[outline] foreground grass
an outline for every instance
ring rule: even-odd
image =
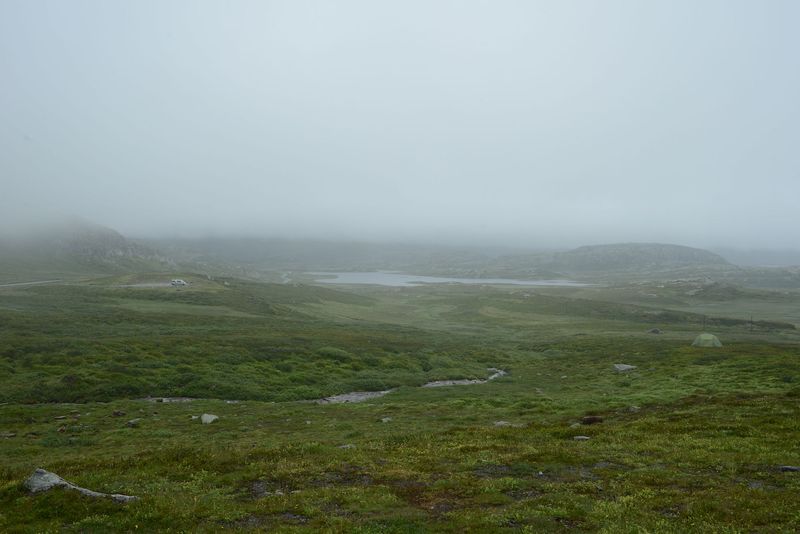
[[[534,532],[577,529],[616,532],[796,531],[800,526],[800,476],[779,471],[779,465],[800,463],[796,422],[800,414],[800,393],[791,389],[785,395],[695,395],[670,404],[602,411],[604,423],[576,428],[571,426],[584,411],[552,416],[546,410],[538,414],[499,402],[487,408],[455,398],[429,402],[427,412],[397,401],[337,406],[250,403],[233,405],[212,401],[176,405],[126,401],[81,406],[75,414],[73,406],[3,407],[3,420],[13,424],[19,436],[1,442],[5,465],[0,478],[0,527],[3,531],[202,530],[243,530],[254,527],[279,530],[398,531],[498,531],[522,528]],[[20,484],[35,466],[44,466],[79,484],[96,489],[139,495],[141,500],[125,507],[60,491],[30,497]],[[219,422],[204,427],[188,416],[206,411],[221,415]],[[127,428],[112,410],[143,418],[138,428]],[[494,419],[504,415],[520,427],[494,427]],[[588,442],[573,441],[577,434],[591,436]],[[68,414],[67,422],[52,417]]]

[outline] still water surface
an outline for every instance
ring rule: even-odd
[[[320,272],[308,273],[316,278],[318,283],[339,284],[366,284],[397,287],[405,287],[426,284],[456,283],[461,284],[499,284],[533,286],[572,286],[576,287],[587,286],[587,284],[566,280],[522,280],[499,278],[456,278],[412,275],[403,273],[377,271],[379,272]]]

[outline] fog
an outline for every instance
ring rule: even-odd
[[[336,1],[69,1],[4,0],[0,7],[0,204],[4,219],[72,213],[136,237],[230,235],[504,244],[547,247],[623,241],[659,241],[701,246],[796,248],[800,191],[800,32],[800,3],[792,1],[583,1]]]

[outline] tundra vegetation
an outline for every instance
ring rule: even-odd
[[[5,532],[200,531],[280,531],[417,532],[421,531],[794,532],[800,530],[800,473],[781,468],[800,465],[800,295],[794,290],[764,290],[703,281],[618,282],[582,288],[444,285],[396,288],[279,283],[173,272],[103,276],[0,289],[0,530]],[[44,468],[83,488],[139,497],[126,505],[61,489],[31,495],[22,484],[36,468]],[[390,390],[387,394],[357,403],[321,404],[310,401],[348,392]],[[493,367],[508,374],[476,385],[429,388],[418,387],[433,380],[487,379]],[[721,349],[689,346],[704,327],[723,340]],[[158,286],[174,278],[186,279],[188,287]],[[202,413],[220,417],[211,424],[201,424]],[[636,366],[621,373],[613,364]]]

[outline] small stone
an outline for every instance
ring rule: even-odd
[[[134,418],[136,419],[129,420],[126,424],[127,427],[132,427],[130,428],[138,427],[141,420],[140,418]]]
[[[67,416],[63,415],[59,416],[55,416],[54,419],[57,420],[62,420],[66,419]]]
[[[392,418],[390,417],[385,417],[381,419],[382,424],[383,423],[387,423],[392,421]]]
[[[563,375],[559,378],[564,379],[568,378],[568,376],[567,375]]]
[[[796,466],[784,465],[779,467],[780,471],[783,472],[800,472],[800,467]]]
[[[5,438],[7,439],[15,437],[17,434],[14,432],[4,432],[0,433],[0,438]]]
[[[640,411],[642,409],[638,406],[632,405],[628,407],[628,411],[632,413],[635,413]]]
[[[636,369],[636,366],[625,364],[614,364],[614,369],[618,372],[625,372],[630,371]]]
[[[200,418],[202,424],[210,424],[214,422],[219,419],[219,417],[215,415],[209,414],[202,414]]]
[[[579,435],[578,436],[574,436],[574,438],[573,439],[577,441],[587,441],[591,439],[589,436]]]
[[[511,426],[513,425],[509,422],[500,420],[502,421],[498,421],[494,422],[494,426],[497,427],[506,427]]]
[[[579,428],[581,425],[581,423],[575,422],[570,425],[570,428]]]
[[[190,416],[191,420],[196,420],[200,418],[200,416],[196,415],[192,415]]]
[[[62,433],[66,432],[66,427],[64,426],[62,426],[57,429],[57,432]]]
[[[306,425],[310,425],[311,423],[311,421],[310,420],[306,420],[305,423]]]
[[[352,444],[346,444],[338,446],[339,449],[352,449],[356,448],[356,446]]]
[[[120,417],[126,415],[126,412],[121,410],[116,410],[112,412],[112,416],[116,417]]]

